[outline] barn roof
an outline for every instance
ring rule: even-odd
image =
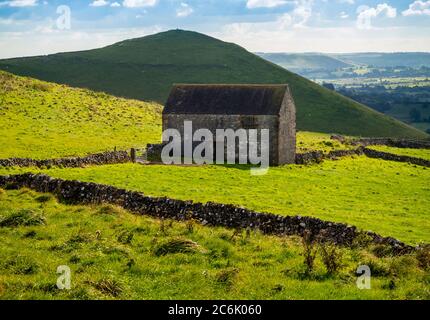
[[[192,84],[178,84],[173,86],[169,97],[163,112],[165,114],[215,114],[238,115],[277,115],[282,105],[285,95],[288,91],[288,85],[250,85]]]

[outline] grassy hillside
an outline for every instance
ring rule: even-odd
[[[115,146],[119,149],[134,147],[143,147],[149,142],[156,142],[160,140],[161,128],[160,106],[156,104],[118,98],[102,93],[97,93],[82,89],[77,89],[45,82],[28,78],[19,77],[0,71],[0,158],[19,157],[28,157],[42,159],[67,156],[80,155],[108,150],[112,150]]]
[[[334,70],[349,67],[353,65],[344,62],[338,59],[324,54],[318,53],[297,53],[299,54],[291,53],[258,53],[258,55],[267,60],[277,64],[287,69],[292,71],[305,69],[308,70],[317,70],[321,69],[326,70]]]
[[[271,168],[265,176],[251,176],[247,167],[225,166],[213,166],[191,167],[152,165],[146,166],[130,164],[92,167],[80,169],[54,168],[41,171],[49,175],[64,179],[85,181],[113,185],[121,188],[140,191],[152,196],[165,196],[178,199],[205,202],[229,203],[260,211],[289,215],[313,216],[326,220],[346,223],[377,232],[386,236],[392,236],[409,243],[430,242],[430,223],[428,218],[430,211],[429,185],[430,179],[430,169],[401,163],[371,159],[364,157],[346,158],[336,161],[327,161],[319,165],[305,166],[287,166]],[[16,169],[12,168],[0,169],[0,174],[22,173],[30,171],[39,172],[42,170],[29,168]]]
[[[429,299],[429,273],[425,269],[424,261],[413,255],[400,257],[381,256],[377,247],[362,249],[337,249],[341,256],[337,261],[343,263],[338,272],[329,275],[318,252],[313,272],[306,274],[301,240],[294,237],[283,238],[264,236],[255,232],[234,234],[234,231],[221,228],[204,227],[193,223],[164,222],[146,217],[132,215],[127,211],[111,206],[70,206],[58,203],[50,194],[39,194],[26,189],[11,191],[0,190],[0,299],[273,299]],[[372,271],[372,290],[359,290],[356,286],[357,276],[355,272],[358,266],[364,264],[369,265]],[[71,290],[60,290],[56,288],[57,268],[66,265],[71,269]],[[317,245],[313,250],[321,250]]]
[[[0,60],[0,69],[49,81],[106,92],[118,96],[144,100],[152,100],[164,103],[173,83],[287,83],[291,86],[298,110],[298,126],[299,130],[367,136],[382,136],[426,138],[426,134],[350,100],[336,93],[326,89],[263,59],[234,44],[226,43],[199,33],[176,30],[141,38],[124,41],[101,49],[36,57]]]

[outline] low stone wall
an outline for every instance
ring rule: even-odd
[[[266,234],[281,235],[302,235],[307,229],[314,235],[323,234],[326,240],[342,245],[352,245],[357,237],[367,235],[375,243],[387,245],[391,247],[394,253],[401,254],[412,252],[415,248],[407,245],[393,238],[386,238],[372,232],[366,232],[358,231],[356,227],[340,223],[327,222],[314,217],[284,216],[256,212],[231,205],[212,203],[201,204],[190,201],[175,200],[166,198],[158,198],[146,196],[142,193],[129,191],[111,186],[77,181],[70,181],[52,178],[46,175],[22,174],[23,175],[0,176],[0,187],[11,189],[26,187],[39,192],[46,192],[54,194],[62,201],[72,204],[93,204],[108,203],[120,206],[136,214],[154,216],[152,217],[182,220],[193,219],[204,225],[219,226],[236,229],[241,228],[257,229]]]
[[[380,138],[365,138],[361,139],[352,140],[350,144],[357,145],[366,146],[379,145],[383,145],[391,147],[403,148],[422,149],[430,149],[430,141],[424,141],[412,140],[402,139]]]
[[[339,142],[358,146],[362,146],[367,147],[365,146],[383,145],[391,147],[403,148],[422,149],[430,149],[430,141],[422,140],[401,139],[389,138],[368,138],[350,139],[343,136],[338,135],[334,135],[330,138]]]
[[[17,166],[20,167],[50,167],[54,166],[67,167],[81,167],[89,165],[99,165],[114,164],[130,162],[131,158],[127,151],[111,151],[107,152],[89,155],[84,157],[73,157],[53,159],[43,160],[37,160],[26,158],[20,158],[0,159],[0,166],[7,167]]]
[[[371,158],[375,158],[392,161],[411,163],[412,164],[428,167],[430,167],[430,161],[420,158],[413,157],[401,155],[399,155],[373,150],[374,149],[362,148],[363,152],[366,156]]]
[[[168,144],[166,143],[161,143],[159,144],[148,144],[146,150],[146,158],[148,161],[155,162],[162,162],[161,156],[163,148]]]
[[[312,152],[302,153],[297,153],[296,156],[296,164],[302,164],[300,165],[306,164],[321,163],[324,159],[324,153],[320,151],[310,151]]]
[[[363,155],[363,148],[358,148],[353,150],[337,150],[331,151],[326,154],[321,151],[314,151],[303,153],[296,154],[296,164],[306,164],[321,163],[324,159],[328,159],[333,160],[342,157],[357,155]]]

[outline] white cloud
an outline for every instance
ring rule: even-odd
[[[289,13],[282,14],[275,21],[261,22],[252,22],[234,23],[228,24],[223,27],[223,34],[230,38],[230,35],[235,35],[239,38],[249,36],[255,40],[256,38],[260,39],[258,35],[263,34],[265,38],[271,33],[275,35],[284,34],[288,34],[288,32],[293,32],[298,29],[305,29],[306,23],[312,16],[312,10],[313,0],[299,0],[294,2],[296,7]]]
[[[288,2],[284,0],[248,0],[246,5],[248,9],[262,8],[263,7],[267,8],[271,8],[286,4]]]
[[[338,0],[338,2],[343,3],[351,4],[351,5],[355,3],[355,0]]]
[[[96,0],[94,1],[90,4],[90,6],[97,7],[107,6],[110,3],[104,0]]]
[[[124,0],[123,2],[123,6],[129,8],[130,8],[151,7],[156,5],[158,1],[159,0]]]
[[[121,7],[121,4],[117,2],[112,2],[114,3],[111,3],[110,7]]]
[[[385,14],[386,18],[395,18],[397,15],[397,9],[385,3],[379,4],[374,8],[366,6],[360,6],[357,10],[358,14],[356,24],[358,29],[372,29],[372,19]]]
[[[421,51],[425,52],[430,51],[430,44],[427,34],[430,34],[430,27],[409,27],[379,28],[371,31],[358,29],[354,27],[327,27],[323,28],[315,27],[280,29],[276,29],[276,25],[272,23],[256,23],[252,24],[241,24],[227,25],[219,31],[209,34],[225,41],[236,43],[244,47],[251,52],[367,52],[387,52],[410,51],[412,52]]]
[[[298,0],[293,2],[296,4],[294,10],[290,13],[286,13],[281,16],[278,21],[283,29],[290,26],[296,27],[294,28],[300,27],[304,27],[312,15],[313,0]]]
[[[345,19],[346,19],[350,16],[345,12],[344,11],[340,13],[340,18]]]
[[[402,15],[405,16],[424,15],[429,15],[430,17],[430,1],[425,1],[427,2],[421,1],[414,1],[413,3],[409,5],[409,9],[406,10],[402,12]]]
[[[8,1],[0,2],[0,6],[19,7],[24,7],[37,6],[38,4],[38,0],[14,0],[12,1]]]
[[[194,9],[186,3],[182,2],[184,3],[181,3],[179,8],[177,9],[176,13],[177,17],[186,17],[193,13],[194,11]]]

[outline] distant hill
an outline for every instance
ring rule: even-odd
[[[297,71],[306,69],[309,70],[324,70],[331,71],[336,70],[342,68],[350,67],[352,65],[342,61],[338,59],[324,54],[318,53],[257,53],[258,55],[267,60],[277,64],[291,71]]]
[[[0,158],[19,157],[29,157],[39,159],[46,159],[58,157],[84,155],[113,149],[115,145],[119,150],[125,150],[132,147],[143,147],[148,143],[160,142],[161,130],[161,106],[157,104],[119,98],[103,93],[98,93],[83,89],[78,89],[23,77],[16,76],[0,70]]]
[[[337,54],[330,54],[331,57],[338,59],[350,64],[371,66],[378,67],[394,67],[399,66],[415,68],[419,68],[423,66],[430,67],[430,53],[408,52],[404,53],[359,53]]]
[[[288,83],[291,87],[298,111],[298,130],[366,136],[386,136],[424,138],[429,136],[422,132],[329,90],[263,59],[247,51],[238,45],[224,42],[196,32],[174,30],[141,38],[124,41],[99,49],[34,57],[0,60],[0,68],[16,74],[29,76],[44,80],[107,92],[113,95],[144,100],[153,100],[164,104],[173,83]]]

